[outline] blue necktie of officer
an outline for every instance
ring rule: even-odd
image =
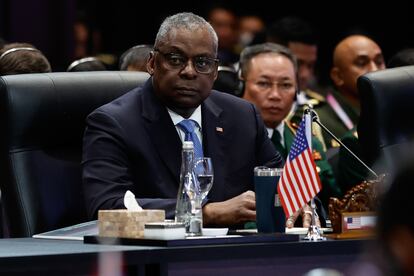
[[[198,137],[196,133],[195,132],[195,127],[198,126],[197,122],[193,120],[189,119],[185,119],[178,123],[177,126],[184,131],[185,135],[185,141],[192,141],[194,145],[194,152],[195,158],[199,157],[203,157],[203,151],[202,146]]]

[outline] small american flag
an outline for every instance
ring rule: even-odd
[[[311,149],[308,142],[308,137],[311,135],[306,135],[308,130],[310,133],[310,116],[308,119],[306,114],[301,122],[292,145],[277,188],[286,216],[290,216],[305,205],[308,202],[321,190],[321,185],[320,181],[313,158]]]
[[[359,217],[346,217],[345,222],[345,227],[347,230],[354,229],[361,229],[362,227],[361,222],[361,218]]]

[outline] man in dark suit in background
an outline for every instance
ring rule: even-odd
[[[130,190],[136,195],[138,203],[145,208],[153,208],[165,209],[167,218],[173,218],[179,181],[183,132],[177,125],[182,119],[192,119],[196,126],[195,132],[202,142],[204,156],[212,157],[214,169],[214,184],[208,196],[209,201],[203,206],[203,219],[205,225],[237,225],[247,221],[255,220],[255,195],[253,191],[253,170],[255,166],[264,165],[271,167],[282,167],[282,159],[268,138],[263,122],[254,105],[230,95],[211,90],[213,83],[217,76],[217,36],[210,24],[200,17],[191,13],[181,13],[167,18],[160,27],[147,66],[148,71],[152,76],[142,89],[137,88],[112,102],[99,108],[88,116],[84,139],[83,158],[83,176],[85,195],[90,216],[95,218],[99,209],[123,208],[123,198],[126,191]]]

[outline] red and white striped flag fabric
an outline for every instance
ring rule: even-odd
[[[279,196],[285,213],[287,217],[293,214],[313,198],[321,189],[321,183],[316,169],[316,165],[313,159],[312,151],[308,141],[310,135],[307,135],[307,126],[309,125],[308,131],[310,128],[310,120],[306,124],[306,114],[302,119],[293,142],[280,179],[277,187]]]

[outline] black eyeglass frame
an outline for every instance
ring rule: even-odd
[[[214,70],[218,68],[219,59],[203,56],[197,56],[190,58],[186,56],[179,53],[170,52],[166,53],[162,51],[157,48],[154,48],[153,52],[157,52],[161,54],[166,62],[165,64],[171,69],[177,69],[181,70],[185,68],[188,64],[188,60],[191,59],[193,66],[197,73],[204,74],[211,74]],[[205,71],[200,67],[199,62],[210,62],[211,66],[209,64]],[[180,63],[175,64],[174,59]]]

